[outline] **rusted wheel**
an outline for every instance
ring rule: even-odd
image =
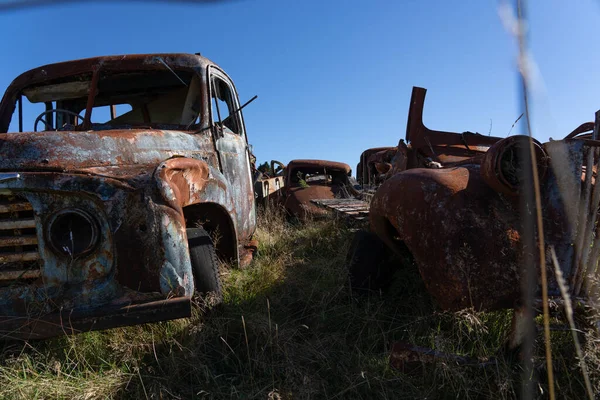
[[[215,249],[212,240],[206,231],[202,228],[188,228],[187,231],[188,244],[196,291],[200,293],[205,294],[212,292],[217,303],[222,302],[222,289],[219,276],[218,263]]]
[[[385,244],[373,233],[361,230],[356,232],[347,255],[346,262],[349,271],[351,288],[356,290],[377,289],[385,287],[389,284],[394,271],[389,262],[390,257],[390,253]]]

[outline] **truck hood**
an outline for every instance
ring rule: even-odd
[[[84,132],[61,131],[13,133],[0,134],[0,171],[52,170],[57,171],[77,170],[94,167],[115,167],[129,165],[154,165],[174,156],[189,157],[212,150],[211,139],[208,134],[195,135],[180,131],[128,129],[124,130],[90,131]]]

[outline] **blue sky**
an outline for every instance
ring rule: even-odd
[[[20,72],[43,64],[98,55],[162,52],[200,52],[223,67],[236,83],[242,103],[257,93],[258,99],[244,111],[250,141],[259,161],[278,159],[285,162],[295,158],[318,158],[346,162],[354,169],[363,150],[370,147],[395,145],[405,134],[407,112],[412,85],[428,88],[424,120],[430,128],[463,132],[467,130],[488,134],[491,120],[492,135],[505,137],[519,114],[518,85],[515,67],[516,44],[505,30],[499,18],[497,1],[461,1],[311,1],[241,0],[212,5],[177,5],[158,3],[71,4],[0,14],[0,25],[5,38],[2,42],[4,61],[0,69],[0,86],[3,91]],[[561,138],[581,123],[593,120],[593,113],[600,108],[599,40],[600,1],[580,0],[573,2],[548,0],[529,2],[531,51],[543,78],[533,97],[534,136],[544,142],[548,137]],[[512,133],[520,133],[518,126]]]

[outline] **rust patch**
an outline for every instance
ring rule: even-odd
[[[169,186],[172,191],[172,197],[164,198],[171,206],[181,212],[182,208],[188,205],[199,201],[199,195],[203,190],[208,178],[209,172],[208,165],[204,162],[186,158],[174,158],[164,162],[157,170],[159,180],[164,182]]]

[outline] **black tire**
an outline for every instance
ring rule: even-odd
[[[198,228],[189,228],[186,230],[187,234],[189,251],[194,278],[196,292],[204,294],[212,292],[215,296],[218,303],[222,302],[222,289],[219,276],[218,261],[215,249],[212,241],[209,235],[202,227]]]
[[[395,270],[391,264],[390,259],[390,252],[385,244],[374,234],[370,232],[359,230],[355,234],[347,254],[346,263],[349,271],[351,288],[355,290],[376,290],[388,286]]]

